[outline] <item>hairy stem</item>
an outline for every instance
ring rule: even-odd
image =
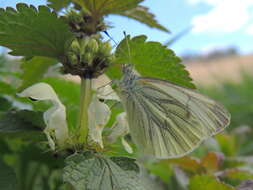
[[[92,91],[92,83],[91,79],[86,79],[82,78],[81,81],[81,96],[80,107],[79,124],[79,143],[83,144],[84,142],[86,145],[88,133],[88,108],[91,101]]]

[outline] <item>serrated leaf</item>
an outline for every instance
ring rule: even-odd
[[[140,172],[139,166],[135,163],[136,160],[132,158],[124,157],[111,157],[110,159],[124,170],[129,170],[134,171],[138,173]]]
[[[168,80],[177,84],[191,88],[195,88],[194,84],[193,84],[188,71],[186,70],[184,65],[180,64],[181,60],[180,58],[176,56],[172,50],[168,49],[159,42],[146,42],[147,37],[143,35],[130,39],[129,36],[123,40],[121,42],[118,46],[115,53],[116,58],[115,62],[108,70],[107,75],[111,78],[120,78],[119,71],[122,64],[126,64],[130,62],[134,65],[135,69],[143,76],[160,78],[161,79]]]
[[[43,56],[61,59],[62,56],[64,56],[66,48],[67,48],[73,36],[64,20],[60,18],[46,6],[41,6],[37,9],[33,6],[29,6],[20,2],[16,7],[16,10],[12,8],[0,9],[0,45],[8,48],[12,50],[10,54],[18,56],[25,56],[29,57],[36,56]]]
[[[159,29],[166,32],[169,32],[169,30],[163,26],[158,23],[156,19],[155,21],[155,15],[149,12],[148,8],[143,6],[138,6],[136,7],[132,8],[134,9],[127,10],[124,12],[119,13],[119,15],[126,16],[126,17],[134,19],[140,22],[149,26],[150,27]]]
[[[206,175],[199,176],[197,175],[190,179],[189,186],[189,190],[236,190],[232,186],[225,184],[217,180],[215,177]]]
[[[0,189],[3,190],[17,190],[17,182],[16,175],[13,169],[7,165],[1,160],[0,161]]]
[[[92,15],[93,13],[96,14],[97,17],[101,17],[105,15],[111,14],[115,14],[120,13],[127,10],[131,9],[135,7],[141,2],[144,0],[108,0],[104,1],[98,0],[74,0],[72,1],[80,5],[85,10]]]
[[[68,7],[68,5],[69,5],[71,1],[69,0],[47,0],[49,4],[47,5],[52,8],[56,11],[59,11],[64,8]]]
[[[46,72],[48,71],[49,67],[58,63],[58,61],[54,59],[45,57],[34,57],[30,60],[23,60],[23,62],[21,66],[21,68],[23,71],[22,76],[21,74],[22,83],[19,89],[19,91],[24,89],[35,83],[40,81],[43,77]]]
[[[43,114],[42,112],[38,112],[26,110],[16,111],[18,110],[10,110],[10,111],[3,113],[0,116],[0,133],[15,133],[31,131],[42,131],[45,127],[45,125],[43,121]]]
[[[139,175],[133,170],[125,170],[118,165],[110,159],[103,157],[99,155],[82,155],[80,154],[72,156],[67,159],[67,165],[63,171],[63,178],[64,182],[71,184],[76,190],[116,190],[114,189],[121,190],[147,190],[141,183]]]

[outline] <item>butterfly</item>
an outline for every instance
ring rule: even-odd
[[[130,64],[125,64],[123,67],[123,76],[119,82],[117,92],[126,111],[131,136],[133,141],[144,154],[153,156],[160,159],[181,157],[191,152],[197,147],[206,139],[222,131],[230,123],[230,114],[223,105],[203,95],[192,89],[178,85],[168,81],[155,78],[143,77],[134,72],[133,66]]]

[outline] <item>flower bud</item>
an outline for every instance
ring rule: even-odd
[[[71,45],[71,51],[72,51],[76,54],[80,54],[80,46],[78,41],[77,40],[73,40],[72,44]]]
[[[110,42],[108,41],[106,42],[101,44],[100,47],[99,52],[100,50],[101,54],[108,56],[111,54],[112,47],[111,46]]]
[[[97,52],[99,48],[97,40],[93,38],[92,37],[89,41],[89,43],[87,45],[87,50],[92,53],[96,53]]]

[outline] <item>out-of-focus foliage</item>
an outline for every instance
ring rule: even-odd
[[[182,158],[151,162],[142,160],[143,165],[144,164],[149,176],[159,184],[159,190],[195,190],[210,189],[227,190],[246,187],[250,185],[248,180],[253,180],[252,138],[253,134],[252,124],[253,120],[247,112],[251,113],[251,100],[253,88],[253,77],[245,74],[240,84],[227,83],[219,89],[211,88],[201,89],[204,93],[218,100],[228,108],[232,115],[232,123],[225,132],[206,142],[190,155]],[[18,181],[23,181],[19,186],[19,190],[41,190],[48,189],[65,190],[64,185],[62,185],[62,177],[60,168],[62,168],[64,164],[60,157],[49,152],[45,142],[34,144],[34,139],[23,136],[17,139],[9,138],[9,139],[1,137],[0,144],[0,158],[6,164],[15,170]],[[0,84],[1,98],[5,104],[1,104],[0,110],[3,114],[13,105],[18,109],[28,105],[35,110],[39,111],[43,111],[47,105],[42,105],[38,103],[31,105],[31,101],[26,101],[15,96],[16,91],[15,88],[16,84],[23,84],[19,74],[20,68],[15,60],[10,60],[2,55],[0,64],[1,70],[0,76],[2,80]],[[69,123],[73,128],[78,111],[79,97],[79,86],[80,85],[55,76],[43,78],[42,80],[52,85],[61,100],[67,107]],[[109,156],[116,155],[133,156],[126,153],[120,145],[116,143],[108,154]],[[113,112],[115,112],[108,125],[111,126],[116,115],[123,110],[120,105],[116,105]],[[21,114],[22,122],[29,118]],[[43,140],[43,132],[40,136],[32,135]],[[106,102],[112,106],[114,102]],[[8,64],[8,72],[5,70]],[[31,117],[32,120],[27,122],[31,122],[35,117]],[[147,181],[152,182],[148,177]]]
[[[253,103],[252,99],[253,95],[253,77],[249,74],[242,72],[242,79],[240,83],[235,83],[228,81],[221,85],[221,87],[217,89],[217,88],[212,87],[208,88],[203,88],[202,91],[217,100],[221,102],[227,107],[231,114],[232,115],[231,122],[230,126],[228,130],[231,130],[238,127],[243,125],[251,127],[253,127]]]
[[[253,135],[253,99],[252,101],[253,93],[253,77],[249,74],[242,72],[242,78],[240,83],[235,83],[227,81],[218,89],[213,87],[207,88],[203,88],[202,91],[217,100],[223,103],[227,108],[231,114],[231,124],[227,130],[231,132],[233,136],[226,137],[225,141],[229,141],[237,144],[237,148],[240,155],[252,155],[253,151],[252,152],[253,143],[252,139]],[[231,148],[227,147],[226,150],[231,156],[232,151]]]

